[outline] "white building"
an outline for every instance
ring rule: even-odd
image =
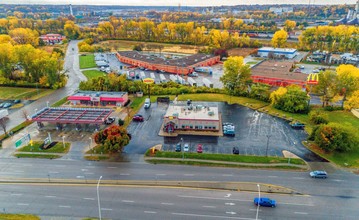
[[[282,15],[280,14],[285,13],[293,12],[293,7],[270,7],[269,10],[270,11],[278,15]]]
[[[267,47],[263,47],[259,49],[258,50],[258,55],[262,57],[266,58],[271,54],[276,57],[280,57],[284,56],[285,58],[292,59],[297,55],[297,51],[296,49],[288,48],[277,48]]]

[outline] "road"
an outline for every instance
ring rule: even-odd
[[[123,219],[233,219],[255,219],[256,213],[256,208],[253,204],[253,198],[258,193],[217,191],[212,190],[156,188],[140,187],[117,187],[100,185],[99,189],[101,212],[102,218]],[[50,186],[42,185],[32,185],[28,186],[18,185],[2,185],[0,195],[2,199],[0,205],[6,212],[17,213],[30,213],[45,216],[42,220],[53,216],[62,216],[73,219],[87,216],[94,217],[98,217],[98,205],[96,185],[78,186],[66,186],[54,185]],[[331,214],[325,211],[325,207],[318,203],[318,198],[310,196],[268,195],[262,193],[261,196],[269,196],[278,202],[278,206],[274,208],[260,207],[259,212],[259,219],[307,219],[309,215],[311,219],[335,219]],[[348,213],[345,219],[354,219],[354,213]],[[339,214],[335,217],[345,217]]]
[[[69,42],[68,48],[74,48],[74,50],[68,49],[65,56],[64,70],[67,70],[68,77],[68,81],[66,86],[62,88],[57,90],[53,93],[47,96],[43,97],[20,109],[14,112],[9,115],[9,120],[7,124],[7,130],[9,130],[21,123],[25,120],[22,109],[26,109],[27,113],[31,115],[35,113],[36,109],[39,110],[47,106],[47,101],[51,105],[62,98],[71,94],[78,89],[78,84],[79,86],[80,81],[87,80],[80,70],[79,65],[78,48],[77,43],[80,42],[75,40]],[[4,133],[2,129],[0,131],[0,135]]]

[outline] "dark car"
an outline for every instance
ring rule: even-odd
[[[294,122],[296,123],[291,124],[291,127],[294,129],[304,129],[305,125],[305,124],[298,122]]]
[[[0,103],[0,108],[4,108],[2,107],[6,104],[4,103]]]
[[[318,170],[310,172],[310,176],[313,178],[324,178],[324,179],[328,177],[326,176],[328,176],[326,171],[321,171]]]
[[[105,124],[109,125],[113,123],[115,120],[115,118],[113,117],[109,117],[105,120]]]
[[[203,148],[202,144],[198,144],[197,147],[197,153],[202,153],[203,152]]]
[[[181,152],[181,144],[177,144],[175,150],[177,152]]]
[[[137,114],[133,116],[133,121],[137,121],[142,122],[144,121],[144,117],[141,115]]]
[[[8,108],[12,106],[12,103],[8,103],[10,102],[6,103],[3,105],[3,108]]]
[[[237,147],[233,147],[232,151],[234,155],[235,154],[239,154],[239,149]]]
[[[254,203],[257,207],[259,203],[259,206],[270,207],[276,207],[276,201],[268,198],[254,198]]]
[[[17,99],[18,100],[14,100],[14,104],[22,103],[21,102],[21,100]]]

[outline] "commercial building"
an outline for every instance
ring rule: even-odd
[[[200,105],[194,105],[196,106],[188,105],[170,105],[168,108],[166,113],[164,117],[163,130],[164,132],[171,133],[175,132],[176,130],[189,131],[217,131],[221,130],[221,118],[218,111],[218,107],[212,107]]]
[[[79,91],[74,94],[68,97],[68,99],[71,103],[73,105],[97,106],[124,106],[128,101],[128,93],[126,92],[102,92],[104,91],[99,92],[91,91]]]
[[[283,57],[288,59],[292,59],[293,58],[297,55],[297,51],[296,49],[286,48],[277,48],[267,47],[263,47],[259,49],[258,50],[258,55],[266,58],[272,55],[272,56],[280,58]]]
[[[212,66],[220,61],[220,56],[211,55],[203,54],[196,54],[176,59],[164,59],[159,57],[147,55],[142,54],[136,51],[124,51],[122,52],[118,52],[116,55],[120,62],[132,65],[133,66],[142,67],[150,70],[157,71],[164,71],[170,73],[177,74],[186,75],[193,72],[195,67]]]
[[[251,70],[251,79],[256,83],[262,83],[274,86],[287,86],[295,84],[301,86],[303,89],[307,83],[307,79],[308,75],[303,73],[291,72],[294,66],[293,62],[287,61],[273,61],[269,60],[261,63],[255,66]]]
[[[40,38],[45,44],[49,44],[50,45],[60,43],[64,40],[66,39],[66,37],[59,34],[47,34],[45,35],[41,35]]]

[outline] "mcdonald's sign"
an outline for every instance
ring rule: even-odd
[[[318,84],[319,80],[319,75],[317,74],[312,73],[308,75],[307,80],[307,84],[311,85],[315,85]]]

